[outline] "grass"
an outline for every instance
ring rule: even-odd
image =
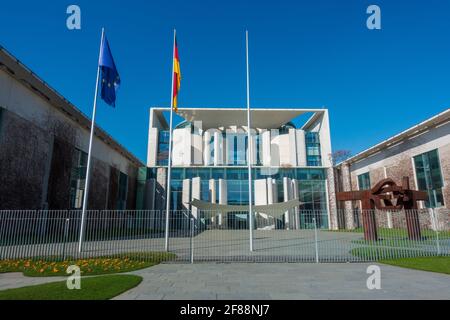
[[[377,228],[377,231],[380,238],[403,238],[408,239],[408,233],[407,229],[391,228],[393,229],[387,228]],[[430,239],[436,239],[436,231],[428,229],[423,229],[421,232],[422,237]],[[349,229],[329,230],[331,232],[354,233],[363,233],[364,229],[361,227],[353,229]],[[450,238],[450,231],[439,231],[439,239],[446,239]]]
[[[81,279],[81,290],[69,290],[65,281],[61,282],[57,282],[0,291],[0,300],[107,300],[112,298],[139,285],[142,281],[142,277],[131,275],[111,275]]]
[[[450,256],[424,256],[424,252],[419,250],[398,248],[367,247],[362,247],[360,248],[355,248],[351,250],[351,254],[355,256],[380,262],[386,264],[401,267],[412,269],[448,274],[450,275]]]
[[[0,273],[15,272],[21,272],[25,275],[30,277],[67,276],[66,270],[71,265],[76,265],[80,267],[81,275],[99,275],[120,273],[133,271],[153,266],[167,260],[173,259],[175,255],[171,253],[147,252],[149,253],[132,253],[116,255],[107,257],[103,257],[82,259],[67,259],[63,261],[58,261],[58,259],[30,259],[8,260],[0,260]]]
[[[424,252],[420,250],[416,250],[407,248],[393,248],[379,247],[373,246],[375,247],[361,247],[352,249],[350,252],[353,256],[373,260],[380,260],[387,259],[396,258],[404,256],[423,256]]]
[[[418,270],[434,272],[448,274],[450,275],[450,256],[440,257],[426,257],[408,258],[381,260],[379,262],[390,265],[395,266]]]

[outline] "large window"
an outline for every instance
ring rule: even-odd
[[[87,153],[77,149],[75,149],[72,162],[73,166],[71,171],[70,190],[70,209],[81,209],[82,207],[84,194],[86,173],[87,167]]]
[[[432,208],[444,206],[444,203],[442,191],[443,183],[438,152],[437,150],[434,150],[414,157],[414,161],[416,172],[417,181],[419,190],[426,191],[428,194],[428,200],[424,202],[427,208]]]
[[[366,173],[359,175],[358,176],[358,182],[359,190],[368,190],[371,188],[370,175],[368,171],[367,173]]]
[[[322,166],[321,152],[320,137],[318,132],[307,132],[305,137],[306,141],[306,145],[307,165],[310,166]]]
[[[227,145],[227,164],[232,165],[240,165],[242,166],[247,164],[246,158],[247,148],[247,134],[242,132],[236,133],[232,133],[228,132],[226,133]]]
[[[170,131],[161,131],[159,132],[158,141],[157,166],[167,166],[168,164],[169,147],[170,135]]]

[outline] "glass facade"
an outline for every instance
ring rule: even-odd
[[[443,182],[438,152],[437,149],[414,157],[414,161],[418,186],[418,190],[425,191],[428,193],[428,200],[424,202],[427,208],[432,208],[444,206],[443,194],[442,193]]]
[[[252,180],[259,179],[273,178],[277,186],[277,194],[278,202],[284,202],[283,178],[286,177],[297,180],[299,193],[299,199],[302,203],[300,208],[305,214],[300,219],[302,227],[310,227],[314,216],[316,217],[319,227],[324,228],[328,227],[327,212],[326,173],[324,169],[269,169],[257,168],[252,170]],[[234,205],[248,205],[248,173],[247,168],[172,168],[171,195],[171,207],[177,210],[183,210],[182,199],[182,187],[184,179],[189,179],[200,177],[201,185],[200,194],[203,201],[211,201],[209,187],[209,180],[214,179],[216,184],[217,202],[219,189],[218,180],[223,179],[227,181],[227,204]],[[242,214],[238,214],[241,218]]]
[[[306,141],[306,145],[307,165],[310,166],[321,166],[322,164],[321,149],[320,141],[320,137],[318,132],[306,132],[305,141]]]
[[[359,175],[358,176],[358,184],[359,190],[367,190],[371,189],[371,185],[370,176],[369,172]]]

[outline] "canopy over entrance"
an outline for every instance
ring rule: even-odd
[[[256,205],[252,207],[254,212],[261,213],[271,216],[275,218],[279,218],[285,214],[285,212],[298,207],[302,203],[297,199],[296,199],[285,202],[266,205]],[[225,205],[207,202],[195,199],[189,203],[190,204],[200,210],[206,211],[210,211],[214,213],[218,213],[227,214],[233,212],[249,212],[249,205]]]

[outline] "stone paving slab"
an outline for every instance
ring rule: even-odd
[[[378,264],[381,268],[382,290],[368,290],[366,286],[368,275],[366,271],[369,264],[251,264],[247,263],[239,264],[204,264],[190,265],[162,264],[148,269],[132,272],[144,278],[143,282],[137,287],[117,297],[118,300],[225,300],[261,300],[282,299],[286,300],[311,299],[450,299],[450,276],[441,274],[407,269]]]

